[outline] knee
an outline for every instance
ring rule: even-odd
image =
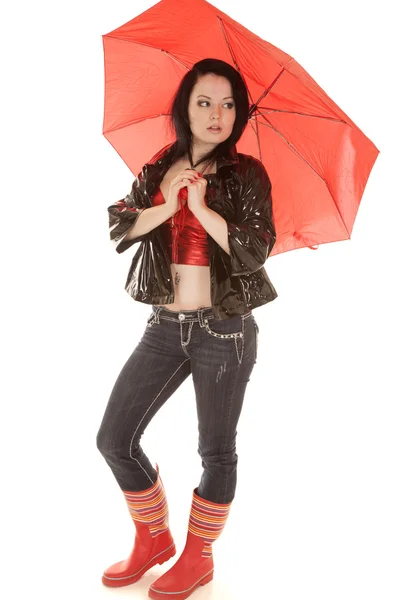
[[[118,458],[121,453],[121,438],[117,439],[116,430],[112,427],[108,425],[102,424],[97,433],[96,438],[96,444],[97,448],[101,454],[105,457]]]
[[[236,452],[236,447],[234,443],[228,446],[199,445],[198,452],[202,459],[203,466],[211,469],[216,468],[228,473],[236,469],[238,460],[238,456]]]
[[[126,435],[121,434],[119,430],[114,430],[111,428],[105,427],[101,427],[98,432],[96,438],[96,445],[101,454],[109,459],[114,460],[133,459],[137,453],[141,452],[141,448],[140,444],[137,440],[131,439]],[[118,435],[114,432],[118,431]]]
[[[98,431],[96,437],[96,446],[98,450],[99,450],[101,454],[105,454],[109,453],[109,437],[106,432],[105,430],[106,429],[101,427]]]

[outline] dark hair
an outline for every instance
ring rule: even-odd
[[[212,161],[228,152],[240,138],[248,122],[249,114],[249,103],[246,85],[240,73],[227,62],[213,58],[206,58],[194,64],[192,68],[183,78],[173,98],[170,110],[169,126],[175,136],[176,140],[171,149],[172,162],[187,154],[192,163],[192,135],[188,112],[189,101],[191,93],[200,76],[211,73],[224,77],[230,81],[236,110],[236,119],[230,136],[201,158],[202,162],[206,160]]]

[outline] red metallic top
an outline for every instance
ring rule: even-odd
[[[206,231],[191,211],[187,209],[186,204],[181,216],[182,208],[173,216],[174,224],[172,222],[172,217],[166,220],[161,226],[162,235],[165,243],[168,250],[171,263],[180,264],[187,264],[205,266],[209,266],[209,257]],[[153,198],[152,205],[154,206],[164,204],[165,200],[160,188],[159,187]]]

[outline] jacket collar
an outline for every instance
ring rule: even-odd
[[[150,160],[148,164],[155,165],[160,169],[163,176],[170,166],[171,162],[171,149],[174,143],[171,143],[163,148]],[[216,170],[218,174],[219,168],[229,165],[235,165],[239,163],[239,159],[236,147],[236,144],[223,155],[217,158],[217,166]]]
[[[236,145],[232,146],[225,155],[217,158],[217,172],[222,166],[229,165],[235,165],[239,163],[239,159],[236,147]]]

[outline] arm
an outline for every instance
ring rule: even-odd
[[[142,210],[138,216],[134,225],[129,229],[127,234],[124,239],[124,241],[133,240],[135,243],[139,239],[144,239],[149,232],[170,218],[173,214],[168,204],[164,204],[155,206]]]
[[[220,215],[205,205],[196,209],[195,215],[206,231],[225,252],[230,258],[230,275],[235,276],[252,273],[262,268],[275,243],[276,237],[272,214],[271,183],[263,164],[252,156],[250,161],[245,165],[246,171],[245,180],[239,194],[239,199],[235,217],[232,222],[228,222]],[[229,260],[226,267],[229,268]]]
[[[226,220],[218,213],[205,205],[197,208],[194,212],[194,214],[206,231],[227,254],[230,254],[228,243],[228,228]]]
[[[147,238],[151,231],[172,216],[170,208],[167,204],[146,208],[146,204],[144,198],[144,183],[142,171],[134,181],[131,192],[123,199],[116,202],[108,207],[109,221],[109,230],[110,238],[117,252],[122,253],[135,243],[140,242]]]
[[[276,241],[276,233],[273,218],[271,189],[272,185],[266,170],[262,162],[252,156],[246,167],[246,177],[239,195],[239,200],[234,222],[227,223],[228,235],[228,243],[231,266],[231,275],[235,276],[253,273],[263,267]]]

